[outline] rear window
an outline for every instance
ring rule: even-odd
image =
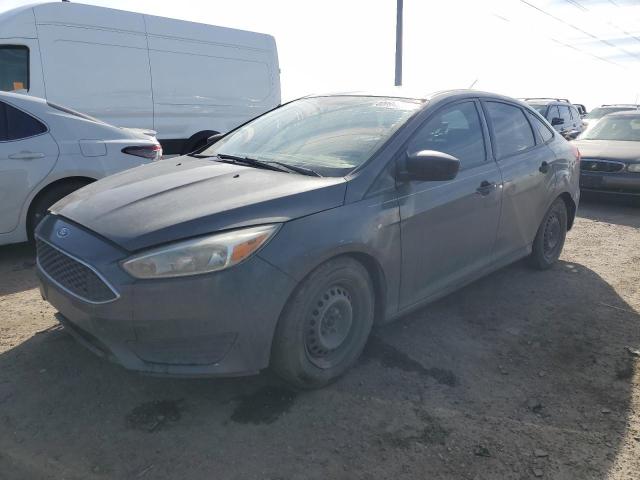
[[[51,102],[47,102],[47,105],[52,108],[74,116],[90,121],[104,124],[105,122],[85,114],[76,111],[66,107],[61,106],[57,104]]]
[[[0,48],[0,91],[29,91],[29,50],[26,46],[14,45],[2,45]]]

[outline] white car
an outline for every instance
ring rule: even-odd
[[[48,102],[42,99],[13,93],[0,92],[0,245],[25,241],[30,238],[35,227],[51,205],[72,192],[102,177],[159,159],[162,155],[162,150],[152,131],[116,127],[85,115]]]

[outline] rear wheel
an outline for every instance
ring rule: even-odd
[[[567,209],[563,200],[559,197],[553,203],[545,215],[540,225],[533,244],[532,252],[529,258],[529,262],[533,267],[541,270],[545,270],[551,267],[558,259],[561,253],[565,241],[567,230]]]
[[[348,257],[340,257],[321,265],[302,282],[288,303],[278,324],[273,344],[271,365],[277,374],[290,384],[300,388],[319,388],[338,378],[352,366],[360,355],[365,345],[372,327],[374,314],[374,296],[372,283],[367,271],[360,263]]]
[[[27,221],[27,234],[30,242],[34,240],[34,233],[36,228],[40,222],[46,215],[49,208],[58,201],[78,189],[89,183],[85,181],[73,180],[52,187],[44,192],[32,203]]]

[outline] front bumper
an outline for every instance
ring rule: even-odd
[[[580,180],[580,188],[584,191],[589,191],[630,195],[640,195],[640,173],[626,172],[605,173],[603,172],[591,172],[581,171]]]
[[[39,262],[38,267],[42,296],[59,311],[58,319],[78,340],[93,351],[129,369],[154,374],[178,376],[228,376],[253,374],[268,366],[272,338],[277,321],[287,299],[295,286],[295,281],[257,255],[234,267],[217,273],[171,279],[137,280],[125,273],[118,263],[130,254],[82,227],[57,216],[48,215],[38,227],[36,236],[54,247],[91,267],[117,292],[117,299],[104,303],[91,303],[75,295],[45,272]],[[68,230],[62,239],[57,234],[62,229]]]

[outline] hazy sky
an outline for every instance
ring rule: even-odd
[[[551,96],[566,97],[591,108],[602,103],[634,102],[640,91],[640,4],[632,0],[450,0],[439,2],[432,0],[405,0],[405,31],[404,84],[426,92],[450,88],[467,88],[477,79],[476,88],[516,96]],[[313,92],[361,89],[394,84],[395,0],[224,0],[84,0],[78,2],[269,33],[276,37],[282,74],[282,94],[284,100]],[[0,11],[34,2],[27,0],[0,0]]]

